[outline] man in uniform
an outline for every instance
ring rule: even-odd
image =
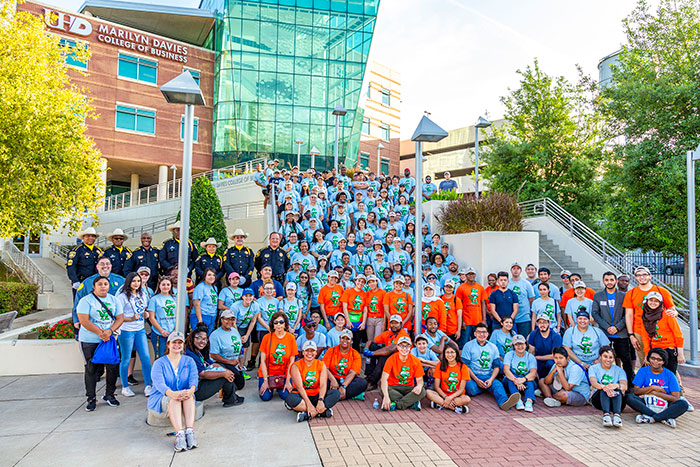
[[[160,259],[160,263],[163,270],[166,271],[170,270],[173,266],[177,266],[179,257],[179,242],[181,222],[179,220],[175,223],[166,227],[173,234],[173,238],[165,241],[161,249]],[[188,239],[189,249],[187,261],[188,270],[187,273],[188,278],[194,267],[194,263],[198,256],[198,252],[193,242]]]
[[[103,253],[102,249],[95,245],[95,241],[99,235],[93,227],[89,227],[84,231],[79,232],[77,237],[83,242],[69,252],[66,265],[67,274],[71,282],[73,291],[73,296],[75,300],[76,291],[82,282],[88,277],[95,274],[97,260]]]
[[[151,233],[145,232],[141,236],[141,246],[132,251],[131,255],[127,260],[124,266],[124,277],[131,272],[136,272],[141,267],[148,267],[150,271],[150,276],[148,286],[155,291],[157,283],[159,260],[159,250],[151,246],[152,240]]]
[[[269,235],[269,246],[258,251],[255,260],[255,267],[260,275],[261,269],[265,266],[270,266],[272,269],[272,279],[284,284],[284,277],[290,266],[290,259],[288,254],[280,247],[281,236],[278,232],[274,232]]]
[[[123,245],[124,241],[128,239],[128,236],[124,234],[123,230],[117,227],[112,234],[107,234],[107,240],[111,241],[113,245],[105,250],[103,254],[109,258],[112,264],[112,272],[121,276],[125,276],[124,270],[126,262],[132,255],[132,251]]]
[[[244,288],[249,287],[252,281],[252,275],[255,268],[255,255],[249,247],[244,246],[244,242],[248,235],[241,229],[237,228],[230,237],[234,241],[234,245],[227,250],[224,256],[224,267],[226,277],[233,272],[239,273],[240,277],[239,287]]]
[[[212,237],[203,242],[200,242],[200,246],[206,250],[205,253],[198,256],[194,263],[196,284],[204,280],[204,271],[209,268],[216,270],[216,278],[219,289],[221,279],[224,273],[223,264],[224,261],[222,256],[216,253],[217,250],[222,244]]]

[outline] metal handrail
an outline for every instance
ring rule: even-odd
[[[570,236],[576,238],[603,262],[615,269],[629,275],[633,283],[635,265],[631,258],[603,238],[563,208],[550,198],[540,198],[519,203],[525,217],[534,217],[545,216],[554,220],[569,232]],[[680,314],[686,321],[689,317],[689,303],[687,298],[670,285],[652,276],[652,281],[657,284],[668,289]]]
[[[168,181],[168,182],[151,185],[140,189],[109,196],[105,198],[104,207],[104,211],[109,211],[171,199],[179,198],[181,194],[181,190],[182,178]],[[199,173],[192,176],[193,180],[201,177],[205,177],[212,181],[216,181],[253,172],[257,164],[265,165],[267,158],[262,157],[222,168]]]
[[[561,270],[562,270],[566,269],[559,263],[545,250],[540,246],[539,248],[540,252],[544,253],[547,257],[548,258]]]
[[[2,254],[3,261],[8,261],[16,267],[27,280],[37,285],[40,293],[48,293],[54,291],[54,284],[52,280],[38,268],[34,262],[11,241],[6,240]]]

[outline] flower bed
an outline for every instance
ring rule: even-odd
[[[38,331],[38,339],[75,339],[74,329],[71,322],[67,320],[61,320],[52,325],[47,324],[33,329],[33,331]]]

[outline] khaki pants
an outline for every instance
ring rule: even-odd
[[[367,341],[371,342],[373,338],[380,334],[384,331],[385,319],[382,317],[368,317],[366,327],[367,337]]]

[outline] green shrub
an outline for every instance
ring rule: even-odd
[[[486,231],[522,231],[523,214],[515,198],[509,195],[500,193],[489,193],[478,200],[464,197],[450,202],[439,210],[436,216],[446,234],[453,234]]]
[[[223,255],[228,247],[227,233],[220,201],[216,192],[209,179],[205,177],[199,177],[193,182],[191,192],[190,225],[189,238],[194,243],[200,254],[204,253],[206,249],[200,247],[200,242],[205,241],[210,237],[214,238],[222,244],[217,250],[218,254]],[[178,212],[178,219],[179,221],[181,212]]]
[[[0,313],[4,313],[15,310],[18,311],[18,315],[21,316],[29,313],[35,306],[37,290],[37,285],[14,282],[0,282]]]
[[[438,191],[431,196],[431,200],[445,200],[449,201],[461,199],[463,198],[463,194],[455,191]]]

